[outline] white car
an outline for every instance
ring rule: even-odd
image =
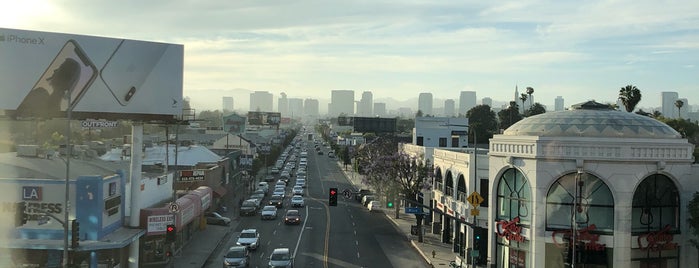
[[[285,197],[285,190],[282,188],[275,188],[274,193],[273,191],[273,195],[279,195],[283,197]]]
[[[296,186],[301,186],[303,188],[307,187],[306,186],[306,180],[304,179],[297,179],[295,183]]]
[[[381,212],[382,205],[379,201],[373,200],[375,201],[370,201],[367,207],[370,212]]]
[[[256,229],[244,229],[240,234],[236,243],[237,245],[241,246],[245,246],[249,249],[250,249],[254,250],[258,248],[259,244],[259,234]]]
[[[278,218],[277,217],[277,210],[276,206],[270,205],[266,206],[264,206],[261,212],[261,219],[264,220],[270,219],[270,220]]]
[[[303,207],[305,206],[305,202],[303,197],[298,195],[294,195],[291,199],[291,206],[294,207]]]
[[[303,196],[304,194],[304,190],[302,186],[297,185],[293,187],[293,191],[292,189],[294,195],[299,195]]]

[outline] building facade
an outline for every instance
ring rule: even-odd
[[[434,115],[433,110],[433,97],[432,93],[421,93],[419,94],[418,103],[418,109],[420,112],[421,110],[423,115]]]
[[[357,115],[360,116],[369,117],[373,116],[373,95],[371,91],[364,91],[360,100],[357,104]]]
[[[273,94],[266,91],[256,91],[250,94],[250,102],[249,111],[273,112]]]
[[[384,117],[388,115],[387,114],[386,103],[374,103],[374,108],[373,110],[374,116],[380,117]]]
[[[415,126],[413,130],[413,144],[426,147],[450,147],[455,148],[464,147],[468,147],[468,118],[427,117],[415,117]]]
[[[661,92],[661,98],[662,102],[661,111],[663,116],[667,118],[677,118],[678,116],[678,110],[676,106],[675,107],[675,103],[679,98],[679,96],[677,92]]]
[[[355,103],[354,92],[353,90],[331,90],[331,103],[328,104],[328,116],[334,117],[343,114],[349,116],[353,116],[354,114]]]
[[[477,98],[476,93],[475,91],[461,91],[459,101],[459,114],[464,115],[472,108],[476,106],[476,102]]]
[[[452,99],[446,99],[444,103],[444,116],[447,117],[451,117],[455,115],[455,101]]]

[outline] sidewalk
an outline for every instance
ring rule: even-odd
[[[433,234],[428,226],[423,225],[424,234],[423,235],[423,242],[418,242],[418,235],[411,235],[411,226],[416,224],[416,220],[414,215],[404,213],[404,209],[400,207],[398,220],[395,217],[395,209],[388,209],[384,208],[384,213],[389,220],[393,223],[395,228],[404,234],[410,241],[412,245],[420,255],[424,258],[426,262],[434,267],[449,267],[449,263],[455,260],[455,254],[452,249],[452,245],[448,243],[442,243],[440,234]],[[358,190],[361,188],[367,189],[367,186],[362,184],[362,175],[355,173],[351,170],[345,170],[342,164],[339,161],[338,164],[347,178],[354,186]]]

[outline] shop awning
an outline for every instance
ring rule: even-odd
[[[219,198],[225,196],[227,192],[226,188],[223,186],[216,186],[218,187],[213,187],[214,196]]]

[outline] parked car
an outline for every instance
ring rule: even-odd
[[[303,197],[298,195],[294,195],[291,199],[291,206],[294,207],[303,207],[305,206],[305,202]]]
[[[231,221],[231,219],[227,217],[221,216],[219,213],[215,212],[210,212],[205,214],[207,224],[218,225],[222,225],[226,226],[230,225]]]
[[[361,189],[356,193],[355,194],[355,200],[361,203],[362,202],[362,198],[366,195],[370,195],[371,193],[371,191],[367,189]]]
[[[283,206],[283,196],[279,195],[273,195],[270,199],[268,204],[271,205],[272,205],[278,208],[282,208]]]
[[[335,158],[335,156],[334,152],[330,151],[331,152],[327,152],[329,153],[327,154],[329,158]]]
[[[240,209],[240,215],[242,216],[251,215],[255,215],[259,206],[258,207],[258,203],[257,199],[250,199],[243,201],[243,202]]]
[[[244,229],[240,233],[236,242],[237,245],[247,247],[248,249],[255,250],[258,248],[259,244],[259,236],[260,238],[258,231],[255,229]]]
[[[277,248],[275,249],[274,249],[269,258],[269,264],[268,262],[269,267],[273,267],[278,268],[276,267],[292,268],[293,266],[293,258],[289,248]]]
[[[382,204],[381,205],[380,201],[372,200],[374,201],[370,201],[367,206],[368,210],[372,212],[381,212]]]
[[[300,224],[301,222],[301,215],[299,211],[297,210],[288,210],[285,215],[284,220],[285,224]]]
[[[375,196],[373,195],[364,195],[362,198],[362,204],[363,206],[367,206],[369,202],[375,200]]]
[[[249,267],[250,260],[249,253],[248,249],[244,246],[234,246],[230,247],[224,257],[223,267],[227,268],[228,267]]]
[[[264,220],[271,219],[269,220],[278,218],[277,217],[277,207],[275,206],[269,205],[263,207],[261,213],[261,219]]]

